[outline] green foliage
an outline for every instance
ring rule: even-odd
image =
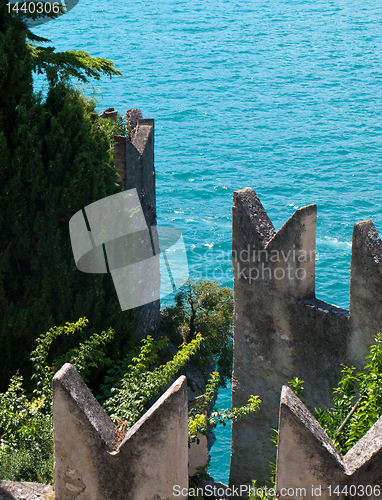
[[[29,12],[29,9],[25,6],[24,2],[16,3],[16,2],[10,7],[12,8],[6,10],[7,16],[20,21],[28,25],[28,20],[36,20],[47,17],[51,19],[55,19],[63,13],[67,12],[66,8],[60,3],[57,6],[57,2],[51,1],[45,3],[50,3],[50,9],[45,8],[43,12],[38,12],[39,9],[37,7],[33,12]],[[48,10],[50,12],[45,12]]]
[[[132,364],[128,366],[129,370],[118,383],[113,386],[110,391],[111,395],[102,405],[111,418],[118,424],[123,421],[125,429],[131,426],[144,414],[147,409],[145,405],[155,396],[159,394],[160,390],[164,389],[172,378],[179,370],[195,353],[200,346],[202,339],[200,334],[188,344],[183,344],[179,350],[172,359],[165,364],[161,365],[150,371],[149,367],[157,358],[158,350],[166,345],[166,339],[160,341],[156,341],[150,336],[142,340],[143,345],[140,352],[139,356],[132,359]]]
[[[23,387],[23,378],[18,374],[12,377],[7,391],[0,396],[0,479],[43,482],[51,483],[53,479],[53,462],[54,456],[52,426],[52,378],[63,362],[70,362],[85,379],[91,367],[100,363],[110,363],[105,356],[105,345],[113,339],[114,331],[110,329],[100,334],[94,334],[83,343],[79,344],[77,348],[69,350],[61,359],[56,359],[52,364],[48,364],[48,354],[54,340],[73,334],[84,329],[88,320],[81,317],[76,323],[68,323],[61,327],[54,327],[37,339],[37,347],[31,354],[31,360],[34,366],[34,373],[33,378],[37,381],[33,396],[26,396]]]
[[[375,344],[371,346],[370,353],[367,357],[369,361],[361,372],[354,373],[354,368],[345,366],[342,370],[342,377],[338,387],[334,389],[333,409],[316,410],[315,417],[327,433],[341,454],[346,454],[372,426],[382,414],[382,337],[380,332],[375,339]]]
[[[382,414],[382,336],[379,332],[375,339],[375,344],[370,347],[370,355],[366,356],[369,361],[362,370],[355,374],[355,367],[343,366],[341,379],[338,386],[333,391],[333,408],[315,409],[314,416],[328,435],[340,453],[344,455],[362,438]],[[303,390],[303,381],[296,377],[288,382],[296,394],[300,397]],[[274,435],[272,441],[277,444],[277,440]]]
[[[0,395],[0,428],[1,432],[0,445],[0,480],[15,480],[34,481],[46,483],[51,483],[53,479],[53,453],[52,416],[45,409],[45,400],[43,396],[39,397],[27,398],[22,387],[22,377],[16,374],[11,380],[7,391]]]
[[[292,378],[294,379],[289,380],[288,384],[290,385],[294,393],[299,397],[300,397],[302,393],[304,388],[302,384],[305,382],[301,380],[297,377]]]
[[[197,358],[201,368],[205,368],[210,360],[214,360],[216,368],[220,375],[220,386],[225,387],[226,382],[230,379],[232,371],[232,359],[233,347],[232,336],[233,314],[233,291],[228,287],[222,287],[217,283],[210,281],[201,281],[195,282],[190,280],[183,286],[175,297],[176,305],[165,309],[164,314],[166,321],[166,333],[174,342],[174,332],[178,332],[187,343],[194,338],[197,332],[201,333],[204,340]]]
[[[75,323],[66,323],[64,326],[54,327],[37,339],[37,347],[31,354],[30,358],[34,365],[34,373],[31,378],[37,380],[35,394],[46,400],[46,407],[49,408],[51,404],[51,385],[53,376],[65,362],[71,363],[81,375],[85,382],[87,382],[92,368],[109,366],[112,362],[105,354],[104,349],[107,344],[113,340],[115,331],[111,329],[104,331],[100,334],[94,333],[77,347],[71,349],[64,355],[55,359],[50,367],[47,363],[48,354],[53,341],[59,337],[73,335],[78,331],[82,331],[88,322],[87,318],[81,318]]]
[[[118,115],[116,121],[114,121],[108,118],[103,118],[99,120],[99,127],[102,132],[107,136],[110,146],[110,155],[113,156],[114,140],[114,135],[124,136],[128,136],[128,131],[126,126],[121,115]]]
[[[42,14],[11,10],[9,14],[4,1],[0,8],[0,31],[5,32],[8,26],[14,26],[18,32],[23,34],[24,44],[28,50],[29,58],[33,72],[40,73],[45,72],[49,80],[57,83],[58,80],[73,77],[87,83],[91,79],[100,80],[103,75],[109,76],[122,75],[122,73],[116,69],[112,61],[102,58],[98,58],[92,57],[89,53],[82,51],[72,50],[61,52],[55,52],[55,47],[44,47],[33,42],[38,42],[42,43],[51,42],[51,40],[37,36],[28,29],[25,24],[26,18],[38,19]],[[44,15],[53,19],[60,15],[59,13],[54,13],[52,8],[52,12]],[[63,13],[64,7],[60,3],[59,10]],[[26,43],[26,39],[31,40]]]
[[[4,147],[4,139],[8,138],[10,133],[14,126],[15,122],[15,108],[23,102],[29,102],[32,94],[32,63],[28,48],[25,42],[26,33],[26,29],[21,23],[13,22],[11,18],[6,13],[6,7],[5,2],[0,2],[0,149],[2,154],[6,154]]]
[[[77,78],[83,82],[87,82],[91,79],[100,80],[102,75],[112,76],[113,75],[122,75],[122,73],[116,69],[112,61],[102,58],[97,58],[90,56],[90,54],[84,51],[76,51],[76,50],[61,52],[55,52],[55,47],[41,47],[28,41],[28,45],[32,57],[33,65],[33,71],[40,73],[45,72],[49,78],[55,82],[60,78],[65,79],[69,77]]]
[[[114,124],[114,135],[127,136],[128,136],[128,130],[126,124],[123,120],[123,117],[120,115],[118,115],[115,123]]]
[[[375,339],[375,343],[370,349],[369,361],[361,372],[355,373],[354,367],[343,366],[342,377],[337,388],[333,389],[333,408],[315,409],[314,416],[328,435],[340,453],[344,455],[362,438],[382,414],[382,337],[380,332]],[[302,394],[304,381],[296,377],[287,382],[299,398]],[[278,429],[275,427],[271,440],[277,445]],[[276,464],[270,463],[271,469],[274,476],[276,472]]]
[[[3,354],[0,390],[4,390],[9,379],[18,368],[28,383],[33,370],[28,356],[35,346],[35,338],[55,325],[75,320],[82,315],[91,318],[88,327],[82,332],[80,340],[88,338],[94,330],[106,330],[111,324],[119,333],[109,345],[108,356],[116,360],[124,358],[134,342],[134,311],[120,311],[118,299],[110,275],[81,273],[77,270],[73,258],[68,227],[69,220],[77,211],[97,200],[116,193],[122,189],[115,184],[118,178],[113,163],[112,144],[95,110],[95,103],[87,100],[65,80],[51,81],[45,103],[32,92],[32,58],[25,42],[26,30],[15,21],[4,24],[0,36],[0,282],[0,348]],[[63,343],[51,346],[53,355],[60,356],[76,343],[66,338]],[[95,369],[94,375],[99,381],[100,371]]]
[[[256,412],[261,402],[258,396],[251,395],[246,405],[241,406],[243,407],[220,410],[211,414],[211,418],[209,421],[210,427],[216,427],[217,423],[221,423],[224,427],[226,424],[226,420],[230,420],[235,421],[242,418],[246,416],[251,412]]]
[[[199,489],[199,493],[201,490],[203,481],[206,480],[210,479],[207,473],[206,472],[205,474],[204,469],[200,471],[200,474],[193,476],[189,476],[189,481],[188,490],[190,494],[188,497],[189,500],[205,500],[204,496],[201,496],[197,494],[196,493],[198,493],[198,487]],[[192,493],[195,493],[195,495],[192,495]]]
[[[45,484],[52,484],[53,478],[53,464],[54,460],[53,443],[46,440],[47,449],[38,449],[35,445],[34,441],[31,441],[30,446],[22,445],[20,447],[7,451],[0,448],[0,476],[1,480],[39,482]],[[44,428],[39,426],[39,432],[51,432],[51,426]]]
[[[36,340],[37,346],[30,356],[34,367],[33,378],[36,382],[36,388],[31,396],[27,396],[23,389],[23,378],[18,374],[12,377],[7,391],[0,396],[0,479],[52,482],[53,451],[52,420],[52,397],[51,382],[54,374],[64,362],[70,362],[85,380],[93,365],[107,365],[111,362],[106,355],[106,345],[112,341],[115,333],[112,328],[99,334],[94,334],[76,347],[68,350],[64,355],[49,362],[49,352],[54,342],[68,336],[73,336],[85,329],[88,322],[87,318],[81,318],[76,322],[52,328]],[[145,413],[153,398],[166,388],[173,378],[191,357],[195,355],[203,340],[202,335],[198,334],[188,344],[184,343],[172,359],[163,364],[158,364],[159,353],[167,346],[167,339],[156,341],[150,336],[143,340],[139,354],[131,359],[127,358],[112,366],[99,389],[98,398],[120,431],[120,438]],[[260,401],[257,396],[251,396],[246,406],[213,412],[207,422],[205,411],[211,403],[219,385],[219,374],[215,372],[211,377],[205,393],[189,413],[189,442],[198,441],[198,434],[207,434],[207,424],[214,428],[218,423],[225,424],[227,420],[236,420],[259,408]]]
[[[274,487],[270,488],[266,487],[259,487],[256,485],[257,481],[253,479],[250,493],[248,497],[248,500],[274,500],[275,496],[275,491]]]
[[[218,389],[220,380],[218,372],[213,372],[207,385],[205,393],[199,399],[197,403],[189,412],[189,419],[188,423],[189,435],[189,444],[192,442],[199,442],[198,434],[207,435],[208,427],[215,428],[218,423],[225,426],[227,421],[235,421],[246,416],[251,412],[256,412],[261,402],[258,396],[251,395],[247,404],[239,408],[230,408],[212,412],[210,418],[207,420],[206,412],[212,401]]]
[[[33,395],[28,397],[23,390],[23,378],[19,375],[12,377],[7,391],[0,396],[0,479],[52,482],[53,451],[52,418],[52,395],[51,384],[54,373],[58,370],[63,362],[70,362],[86,381],[86,376],[93,365],[110,364],[110,360],[105,356],[105,345],[113,339],[114,331],[110,329],[99,334],[93,334],[90,338],[48,364],[49,351],[54,341],[65,336],[71,336],[85,328],[88,320],[81,317],[77,322],[58,327],[54,327],[37,339],[37,348],[30,354],[34,367],[34,378],[37,383]],[[167,385],[171,379],[196,351],[203,340],[199,334],[191,343],[183,345],[171,361],[150,371],[150,366],[157,361],[158,351],[166,346],[168,340],[155,341],[150,337],[144,340],[139,355],[131,360],[127,371],[115,386],[111,387],[107,383],[100,388],[104,398],[104,406],[117,425],[124,430],[135,423],[146,411],[145,405]],[[127,360],[119,366],[126,366]],[[108,391],[109,397],[105,398]]]
[[[101,129],[105,131],[109,138],[111,145],[113,142],[113,135],[127,136],[127,129],[122,116],[118,114],[116,121],[108,118],[104,118],[100,121],[100,125]]]

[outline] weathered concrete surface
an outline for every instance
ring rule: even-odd
[[[143,119],[139,109],[133,109],[126,112],[126,123],[130,124],[130,136],[131,140],[126,142],[126,169],[125,190],[134,187],[137,189],[147,224],[150,228],[157,225],[156,202],[155,173],[154,158],[154,119]],[[136,323],[136,334],[138,338],[145,338],[148,334],[152,335],[158,331],[161,322],[160,309],[160,301],[157,300],[136,309],[137,318]],[[159,247],[157,234],[152,231],[153,246]]]
[[[209,458],[207,442],[207,436],[198,434],[199,441],[199,445],[195,442],[191,443],[188,452],[188,472],[189,476],[201,475],[206,472]],[[203,467],[203,470],[199,469]]]
[[[126,112],[126,125],[129,138],[131,138],[135,132],[136,129],[138,124],[138,121],[143,119],[141,111],[139,108],[134,108],[132,109],[128,109]]]
[[[132,122],[131,140],[126,140],[126,172],[125,189],[136,188],[138,192],[148,226],[156,225],[156,203],[155,180],[154,153],[154,119],[143,119],[137,117],[137,121]],[[131,110],[127,110],[127,116]]]
[[[103,113],[100,116],[100,118],[104,118],[109,119],[115,122],[116,121],[118,117],[118,112],[112,107],[108,107],[110,108],[105,109]]]
[[[38,483],[26,482],[0,481],[0,500],[54,500],[54,492],[52,486]]]
[[[363,438],[344,456],[339,453],[327,435],[305,406],[289,388],[284,386],[282,390],[280,406],[279,431],[276,483],[276,493],[281,500],[316,499],[346,498],[350,496],[340,493],[347,487],[349,493],[350,487],[356,492],[350,495],[354,498],[361,498],[362,488],[369,487],[367,498],[380,498],[382,479],[382,418],[380,418]],[[338,485],[340,494],[336,495],[334,491]]]
[[[187,398],[186,377],[180,377],[135,425],[130,429],[120,445],[116,442],[114,425],[89,390],[72,365],[66,363],[53,378],[53,410],[55,457],[54,479],[56,500],[76,499],[81,500],[166,500],[172,498],[174,484],[183,488],[188,488],[188,445]]]
[[[359,352],[365,353],[374,340],[375,334],[382,329],[382,277],[381,268],[382,256],[380,240],[373,226],[354,227],[350,319],[349,312],[315,298],[315,253],[316,207],[312,205],[298,209],[277,233],[253,189],[247,188],[234,193],[232,258],[234,282],[234,357],[232,383],[232,406],[244,405],[250,394],[259,395],[262,401],[259,412],[233,423],[232,438],[230,484],[249,484],[255,478],[261,486],[270,476],[269,461],[275,461],[276,449],[270,440],[272,427],[276,427],[278,419],[278,395],[283,385],[296,376],[305,381],[304,399],[310,409],[331,404],[332,389],[337,385],[340,378],[341,362],[362,368],[363,364]]]
[[[342,457],[322,428],[299,399],[288,387],[284,386],[281,394],[279,428],[276,483],[276,491],[282,499],[292,498],[296,499],[303,498],[313,498],[312,492],[318,488],[317,493],[321,490],[321,497],[329,498],[328,486],[342,484],[345,477],[345,469]],[[289,488],[289,496],[286,492]]]
[[[113,157],[115,169],[116,169],[119,177],[118,179],[118,183],[126,183],[126,160],[125,162],[126,154],[126,141],[129,139],[125,136],[114,136]]]
[[[355,224],[353,232],[350,289],[350,321],[349,356],[357,367],[364,364],[365,357],[369,352],[370,339],[382,328],[382,242],[371,220]]]
[[[119,176],[119,182],[123,182],[126,190],[136,188],[147,224],[150,229],[153,248],[159,249],[158,235],[155,230],[157,222],[154,156],[154,119],[143,119],[140,109],[127,109],[126,116],[126,123],[128,136],[114,136],[114,164]],[[136,334],[139,339],[145,338],[148,334],[153,335],[159,330],[161,320],[159,299],[136,308]],[[159,273],[159,259],[157,268],[155,272]]]
[[[120,136],[114,135],[114,144],[113,153],[114,165],[118,174],[118,184],[124,183],[126,190],[136,188],[147,224],[150,229],[150,234],[153,248],[159,248],[158,236],[155,229],[157,223],[154,157],[154,119],[143,119],[139,108],[126,110],[126,120],[127,136]],[[136,308],[136,334],[139,339],[145,338],[148,334],[155,335],[159,330],[161,321],[160,308],[160,300],[155,300],[142,306]],[[113,108],[108,108],[99,116],[116,122],[118,114]],[[159,258],[158,263],[153,270],[154,274],[159,274]]]

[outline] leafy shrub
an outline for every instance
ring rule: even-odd
[[[22,387],[22,377],[16,374],[11,380],[7,391],[0,395],[0,480],[13,480],[34,481],[46,483],[51,483],[53,479],[53,448],[52,417],[50,412],[46,412],[44,397],[27,398]]]
[[[63,362],[67,361],[72,363],[85,379],[92,365],[108,362],[102,349],[113,337],[114,331],[110,329],[100,334],[94,334],[77,348],[68,351],[62,359],[58,359],[51,365],[47,364],[48,353],[53,341],[62,335],[72,335],[86,327],[87,321],[84,317],[74,323],[68,323],[64,326],[51,328],[48,332],[37,339],[37,347],[30,355],[35,371],[33,377],[37,382],[33,395],[28,397],[23,388],[23,377],[17,374],[12,377],[7,391],[0,396],[0,479],[4,479],[20,481],[34,481],[48,483],[53,482],[53,464],[54,456],[52,422],[52,393],[51,384],[53,375]]]
[[[93,365],[107,366],[112,363],[105,353],[107,343],[112,341],[115,333],[112,329],[94,335],[52,362],[48,362],[49,350],[54,341],[65,336],[75,335],[87,326],[87,318],[81,318],[75,323],[67,323],[63,326],[54,327],[37,339],[37,346],[30,356],[34,366],[34,376],[37,385],[32,396],[27,396],[23,389],[23,378],[18,374],[12,377],[7,391],[0,395],[0,473],[1,479],[35,481],[51,483],[53,478],[52,394],[51,382],[54,374],[64,362],[70,362],[86,381]],[[99,389],[98,398],[117,427],[122,439],[127,429],[133,425],[146,411],[148,405],[156,395],[168,385],[179,370],[197,351],[203,340],[201,334],[197,334],[188,344],[184,343],[171,360],[164,364],[159,364],[159,351],[167,345],[167,339],[156,341],[150,336],[143,340],[139,354],[131,359],[127,358],[111,367]],[[200,404],[190,411],[190,441],[197,440],[197,433],[207,433],[207,422],[203,412],[217,390],[219,383],[219,375],[214,373]],[[257,397],[251,397],[247,405],[239,409],[234,408],[212,413],[208,423],[213,427],[219,422],[225,424],[225,420],[236,420],[257,409],[260,401]]]
[[[204,369],[212,358],[220,375],[219,385],[225,388],[226,382],[230,380],[232,372],[233,342],[232,337],[233,315],[233,291],[228,287],[223,287],[212,281],[196,281],[188,280],[175,297],[175,305],[164,310],[164,314],[166,321],[166,332],[170,339],[175,342],[174,331],[179,333],[178,343],[182,341],[190,342],[195,337],[197,332],[201,333],[204,339],[200,350],[193,363]]]
[[[365,358],[369,360],[364,369],[356,373],[354,367],[343,367],[341,380],[338,387],[334,389],[333,405],[332,409],[316,409],[314,416],[327,433],[341,454],[346,454],[372,426],[382,414],[382,337],[380,332],[375,339],[375,344],[371,346],[370,355]]]
[[[198,402],[189,412],[188,428],[189,440],[189,444],[192,442],[199,442],[198,434],[207,435],[208,427],[215,428],[219,423],[225,426],[227,421],[235,421],[246,416],[251,412],[256,412],[261,402],[260,397],[251,395],[247,404],[239,408],[230,408],[212,412],[210,417],[207,420],[206,412],[212,401],[219,387],[220,377],[218,372],[213,372],[207,385],[205,393],[200,397]]]
[[[150,336],[142,340],[143,345],[140,352],[139,356],[132,359],[132,363],[128,367],[129,371],[124,374],[121,380],[110,388],[110,397],[103,402],[103,406],[111,418],[116,423],[124,422],[123,427],[126,429],[132,426],[146,411],[146,405],[153,397],[159,394],[159,391],[165,389],[170,380],[198,349],[202,341],[202,337],[199,333],[189,344],[183,344],[172,360],[151,370],[149,368],[156,360],[159,348],[163,348],[166,344],[167,340],[156,341]]]

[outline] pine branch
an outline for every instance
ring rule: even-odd
[[[102,75],[107,75],[111,77],[113,75],[122,75],[122,73],[116,69],[112,61],[102,58],[91,57],[89,53],[82,51],[77,51],[55,52],[54,47],[40,47],[28,42],[33,60],[33,70],[38,73],[46,72],[53,69],[63,77],[67,77],[71,76],[77,78],[86,83],[91,77],[99,81]]]
[[[26,36],[29,40],[37,42],[51,42],[51,40],[38,36],[33,33],[28,29],[27,28],[27,32]]]

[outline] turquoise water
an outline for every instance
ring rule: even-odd
[[[182,230],[187,248],[191,277],[215,279],[232,287],[230,260],[232,191],[250,186],[255,189],[277,229],[301,206],[318,203],[316,288],[318,298],[348,308],[351,241],[353,223],[371,218],[382,235],[381,190],[381,64],[382,44],[381,21],[382,7],[379,0],[332,1],[294,0],[278,1],[177,0],[121,2],[117,0],[81,1],[67,16],[36,28],[35,33],[51,38],[57,50],[78,49],[113,60],[124,76],[95,82],[100,111],[112,105],[122,114],[127,108],[140,107],[145,118],[155,118],[155,155],[159,225],[172,224]],[[229,426],[220,431],[212,452],[211,472],[218,480],[227,481],[229,462]],[[218,398],[219,405],[228,406],[229,393],[226,389]]]

